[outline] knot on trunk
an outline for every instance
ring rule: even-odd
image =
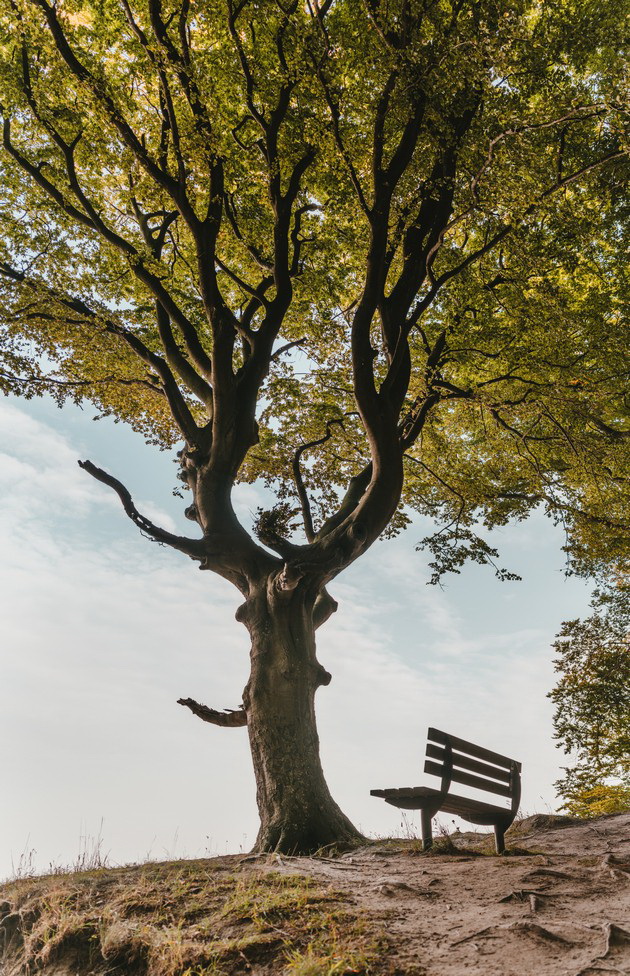
[[[338,603],[328,592],[325,588],[318,594],[315,602],[313,612],[313,623],[315,628],[319,627],[328,620],[331,615],[338,610]]]
[[[316,665],[316,682],[317,686],[325,686],[329,685],[332,679],[332,675],[318,662]]]

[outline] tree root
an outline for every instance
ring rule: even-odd
[[[546,941],[561,943],[567,945],[571,945],[575,944],[573,940],[552,931],[536,923],[527,921],[518,921],[510,924],[507,928],[512,931],[521,932]]]
[[[608,870],[611,877],[615,880],[622,880],[625,878],[630,878],[630,862],[621,859],[617,859],[613,853],[607,853],[602,859],[601,864],[603,869]]]
[[[589,964],[577,972],[574,976],[592,976],[593,973],[617,973],[621,976],[627,976],[627,970],[621,970],[616,967],[602,966],[595,964]]]
[[[493,934],[487,937],[496,938],[503,934],[511,932],[521,933],[550,942],[555,942],[567,945],[575,945],[574,941],[543,927],[536,923],[528,921],[518,921],[505,926],[490,926],[486,927],[452,943],[451,947],[459,945],[479,937],[488,935],[489,932]]]
[[[512,901],[517,901],[524,902],[533,898],[549,898],[551,896],[540,890],[536,889],[515,889],[507,895],[499,899],[499,903],[504,903]]]
[[[605,949],[603,955],[597,958],[603,959],[610,954],[612,949],[617,946],[624,945],[630,946],[630,932],[613,923],[609,922],[604,924],[603,928],[605,939]]]
[[[617,946],[630,946],[630,932],[611,922],[606,922],[602,927],[605,940],[604,952],[595,958],[588,964],[577,972],[574,976],[589,976],[594,972],[611,973],[619,973],[623,976],[627,976],[628,969],[621,969],[613,965],[608,965],[608,958]],[[606,965],[599,964],[606,961]]]
[[[536,868],[522,876],[521,881],[529,881],[541,877],[575,881],[576,880],[575,876],[562,871],[548,868]]]

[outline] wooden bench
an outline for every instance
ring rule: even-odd
[[[520,763],[501,755],[433,728],[429,728],[424,772],[441,778],[440,790],[427,787],[395,788],[369,791],[371,795],[384,798],[390,804],[405,810],[421,810],[421,831],[424,851],[432,846],[432,818],[440,811],[456,815],[476,825],[493,826],[497,853],[504,852],[504,833],[514,820],[519,807],[521,790]],[[503,797],[510,801],[509,808],[498,806],[496,802],[486,802],[450,793],[451,782],[463,784],[485,792]]]

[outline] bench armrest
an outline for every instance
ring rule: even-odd
[[[512,793],[511,800],[511,806],[510,810],[512,823],[516,816],[520,804],[521,794],[521,785],[520,764],[512,760],[511,767],[510,788]]]

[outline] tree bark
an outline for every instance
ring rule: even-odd
[[[331,677],[316,659],[313,614],[316,592],[309,593],[303,582],[290,592],[277,590],[273,575],[251,595],[238,615],[251,634],[251,673],[243,698],[257,787],[260,828],[254,849],[258,852],[275,851],[290,854],[309,854],[328,845],[360,841],[361,835],[339,808],[329,792],[321,766],[313,697],[318,687],[329,683]]]

